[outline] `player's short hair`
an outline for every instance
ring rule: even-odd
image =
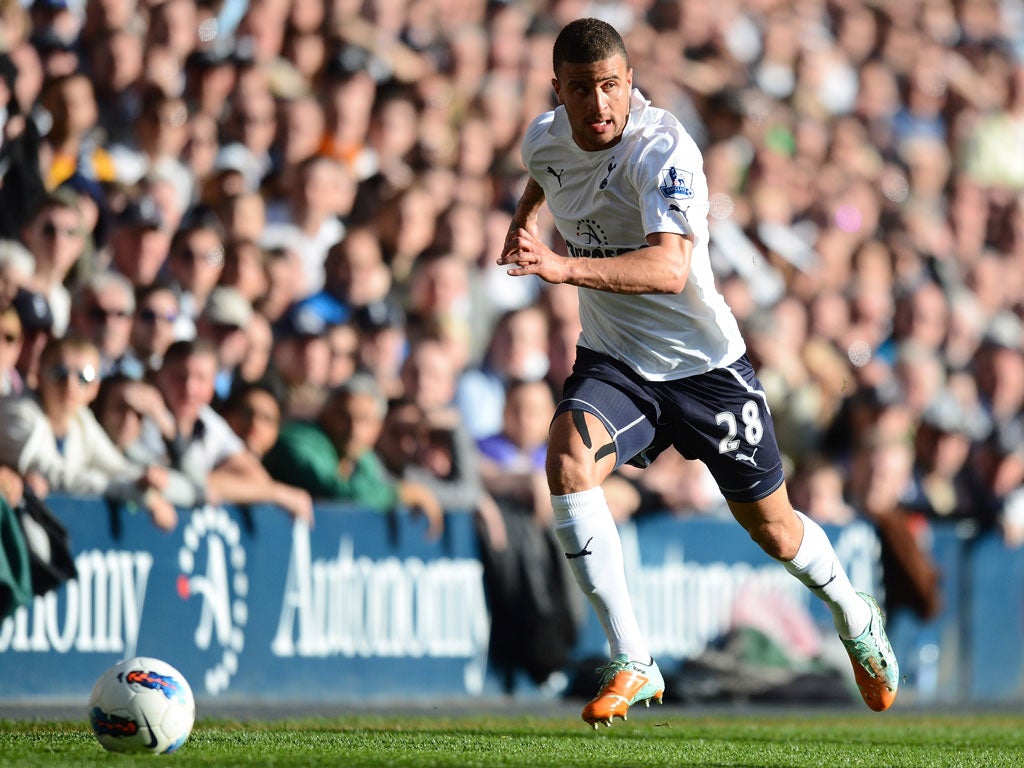
[[[623,39],[614,27],[604,21],[593,18],[582,18],[569,23],[559,33],[553,46],[553,67],[556,74],[564,63],[587,64],[610,58],[620,54],[629,68],[629,57]]]

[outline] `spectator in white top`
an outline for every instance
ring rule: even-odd
[[[341,162],[325,156],[314,156],[300,163],[288,187],[286,200],[283,204],[267,206],[267,224],[263,237],[264,245],[270,247],[286,244],[297,253],[302,264],[305,281],[301,291],[302,298],[315,293],[324,286],[324,263],[330,248],[341,240],[345,233],[345,226],[342,220],[352,208],[356,186],[354,176]]]
[[[177,524],[177,514],[173,506],[160,492],[167,484],[167,473],[162,467],[133,464],[119,451],[96,420],[88,406],[97,393],[99,382],[99,353],[91,342],[73,335],[51,340],[42,353],[38,398],[28,395],[0,400],[0,420],[5,425],[0,441],[0,463],[15,469],[41,497],[50,491],[81,496],[103,495],[144,506],[161,530],[172,530]]]
[[[311,523],[313,518],[312,501],[308,492],[274,481],[227,423],[212,407],[217,366],[217,350],[207,339],[177,341],[167,350],[162,367],[153,377],[174,419],[174,435],[165,435],[154,421],[146,418],[139,441],[149,457],[161,460],[193,480],[197,493],[196,503],[256,504],[267,503],[279,505],[293,517]]]

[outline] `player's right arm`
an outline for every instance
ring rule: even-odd
[[[620,294],[643,294],[680,293],[685,286],[689,275],[693,246],[693,240],[680,234],[656,232],[647,236],[647,247],[619,254],[611,258],[567,257],[554,252],[533,233],[521,228],[511,233],[498,264],[510,267],[506,272],[511,276],[537,275],[550,284],[566,283],[586,288]]]
[[[522,228],[535,236],[539,236],[539,230],[537,222],[539,211],[545,200],[545,195],[541,186],[534,178],[530,176],[518,203],[506,236],[502,256],[507,256],[509,252],[517,243],[516,233]]]

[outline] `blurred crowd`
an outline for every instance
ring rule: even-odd
[[[550,512],[543,471],[546,426],[576,350],[576,289],[508,276],[495,263],[524,180],[518,142],[531,119],[553,106],[551,44],[562,24],[582,16],[601,16],[624,33],[638,89],[681,119],[703,150],[709,186],[713,265],[769,396],[796,506],[826,524],[866,518],[888,531],[896,554],[922,547],[932,520],[956,520],[971,530],[997,529],[1015,546],[1024,538],[1024,0],[207,0],[0,0],[0,465],[0,491],[16,498],[19,488],[110,495],[146,509],[160,528],[174,528],[178,510],[207,502],[272,502],[298,518],[312,520],[312,500],[331,499],[387,510],[401,505],[422,514],[436,535],[446,510],[475,511],[492,547],[503,548],[509,509],[546,524]],[[705,469],[668,452],[643,473],[618,472],[605,490],[619,519],[665,509],[680,515],[727,513]]]

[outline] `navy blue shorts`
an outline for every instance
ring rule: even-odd
[[[579,346],[575,364],[555,413],[577,410],[590,412],[601,420],[614,440],[616,468],[626,463],[645,468],[662,451],[671,445],[687,459],[703,461],[710,470],[726,500],[751,503],[767,496],[783,485],[784,474],[771,416],[763,390],[746,355],[729,365],[703,374],[665,382],[645,380],[622,362]]]

